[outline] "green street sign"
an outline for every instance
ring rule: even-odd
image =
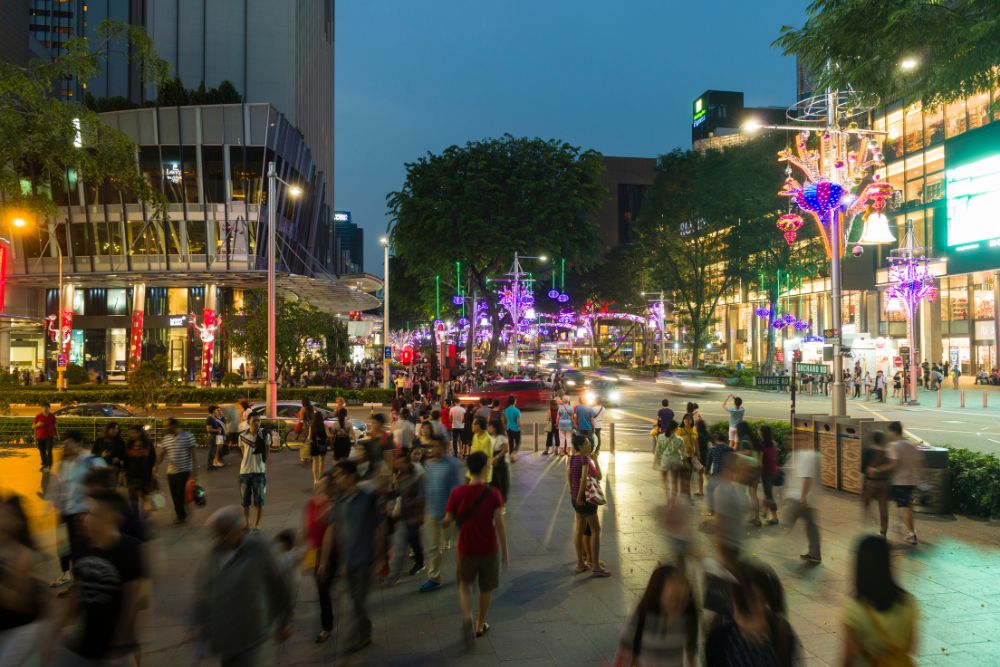
[[[790,384],[790,380],[789,376],[755,376],[755,386],[787,386]]]
[[[827,366],[822,364],[797,363],[795,367],[798,373],[815,374],[825,374],[829,372]]]

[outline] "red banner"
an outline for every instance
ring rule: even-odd
[[[9,244],[0,240],[0,312],[5,311],[5,301],[6,281],[10,248]]]
[[[73,312],[72,308],[62,310],[61,316],[60,337],[60,350],[69,360],[72,344],[72,338]]]
[[[210,388],[212,381],[213,359],[215,337],[220,321],[214,309],[208,308],[203,309],[203,321],[201,326],[196,325],[202,345],[201,380],[201,386]]]
[[[129,355],[129,367],[130,371],[136,371],[141,363],[144,316],[144,311],[140,310],[134,310],[132,315],[130,332]]]

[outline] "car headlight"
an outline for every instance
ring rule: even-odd
[[[590,391],[588,391],[584,393],[584,398],[585,402],[589,403],[593,403],[595,399],[596,398],[594,393]]]
[[[617,402],[620,400],[621,396],[620,397],[620,392],[614,391],[609,394],[609,399],[613,402]]]
[[[567,380],[566,383],[569,386],[576,386],[576,381],[572,380]]]

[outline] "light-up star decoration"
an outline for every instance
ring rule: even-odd
[[[875,168],[884,164],[878,142],[864,138],[860,132],[850,130],[833,133],[820,131],[818,148],[809,148],[810,131],[804,130],[796,134],[793,150],[779,150],[778,159],[788,164],[784,185],[778,194],[789,199],[816,222],[828,258],[835,251],[842,253],[844,239],[850,236],[850,229],[854,219],[867,208],[876,196],[884,193],[876,175],[874,181],[864,188],[862,197],[854,194]],[[792,219],[782,215],[778,225],[789,245],[793,244],[797,229]],[[802,183],[793,177],[792,165],[796,167],[805,175]],[[836,240],[833,236],[837,229],[842,230],[843,238]],[[848,149],[853,137],[859,145],[853,149]],[[786,230],[782,221],[788,218]],[[848,224],[834,224],[844,221]]]
[[[935,286],[935,277],[928,265],[928,259],[922,256],[924,248],[914,247],[912,231],[908,231],[904,243],[898,250],[892,251],[889,262],[888,276],[891,284],[885,290],[889,300],[895,299],[905,307],[908,318],[912,318],[921,300],[926,298],[932,302],[937,295],[937,290]]]

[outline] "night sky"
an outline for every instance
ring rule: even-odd
[[[405,163],[427,152],[503,133],[559,139],[609,155],[654,157],[677,147],[690,147],[691,102],[706,89],[744,91],[747,106],[791,105],[795,95],[795,62],[770,46],[783,24],[802,24],[807,0],[720,0],[687,3],[674,0],[342,0],[336,3],[336,209],[352,211],[354,221],[366,230],[366,271],[382,275],[382,256],[378,240],[389,222],[384,196],[402,185]]]

